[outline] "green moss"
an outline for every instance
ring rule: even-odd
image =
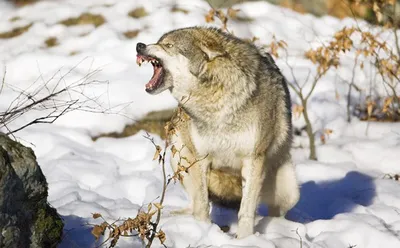
[[[44,247],[53,247],[61,241],[62,234],[64,225],[61,219],[58,215],[55,209],[50,207],[46,204],[45,208],[40,208],[37,213],[37,218],[35,222],[34,229],[35,234],[37,235],[39,234],[44,236],[41,237],[36,237],[37,242]]]

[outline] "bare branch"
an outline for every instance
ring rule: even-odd
[[[0,87],[0,94],[1,94],[5,84],[6,72],[7,72],[6,67],[4,67],[4,71],[2,81]]]
[[[93,113],[114,114],[121,115],[130,118],[121,112],[133,102],[122,103],[112,107],[104,105],[100,100],[108,92],[98,95],[87,95],[86,88],[93,86],[104,84],[108,85],[108,81],[101,81],[92,79],[100,70],[98,69],[92,70],[91,67],[83,77],[75,81],[67,83],[67,77],[85,60],[83,60],[71,68],[65,73],[61,74],[61,69],[57,70],[47,81],[42,74],[31,84],[25,89],[20,89],[10,84],[7,84],[5,78],[5,71],[0,91],[5,87],[7,87],[18,94],[5,110],[0,113],[0,129],[4,128],[9,136],[31,125],[41,123],[53,123],[63,115],[76,110]],[[35,119],[23,124],[19,124],[10,128],[10,125],[19,118],[32,110],[38,111],[38,115]]]

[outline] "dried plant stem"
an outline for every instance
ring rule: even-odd
[[[168,186],[169,182],[167,182],[167,177],[165,167],[165,161],[167,148],[169,147],[168,137],[165,141],[165,145],[162,156],[161,154],[160,157],[160,161],[162,169],[163,179],[163,186],[159,204],[160,204],[161,207],[163,203],[165,198],[166,190]],[[152,244],[155,237],[156,237],[157,229],[161,219],[161,209],[158,209],[156,220],[152,225],[153,227],[153,231],[149,238],[147,243],[146,248],[150,248]],[[150,139],[154,145],[155,145],[154,140]]]

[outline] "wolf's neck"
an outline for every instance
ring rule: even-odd
[[[183,99],[180,103],[191,118],[196,122],[202,122],[220,126],[226,124],[233,123],[241,109],[247,104],[254,93],[255,88],[249,84],[242,87],[231,87],[227,86],[223,87],[219,85],[214,85],[200,88],[193,91],[188,94],[189,96]]]

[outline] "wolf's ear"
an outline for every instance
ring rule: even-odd
[[[203,52],[206,57],[207,60],[210,61],[216,58],[217,57],[222,56],[225,54],[223,50],[219,47],[215,46],[210,46],[205,44],[201,44],[200,47],[200,48]]]

